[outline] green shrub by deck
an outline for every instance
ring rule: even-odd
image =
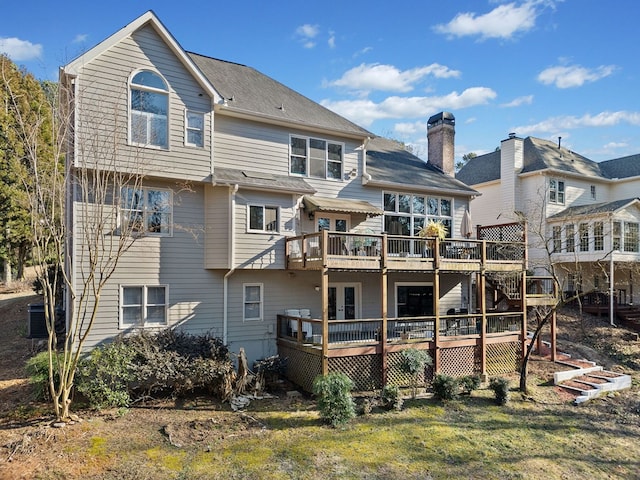
[[[459,390],[459,384],[457,379],[448,375],[441,374],[437,374],[432,382],[432,387],[434,392],[434,396],[439,399],[445,401],[453,400],[458,396]]]
[[[504,405],[508,402],[509,396],[509,382],[507,379],[500,377],[490,379],[489,388],[494,392],[495,400],[498,405]]]
[[[332,372],[325,376],[319,375],[314,379],[313,386],[313,392],[318,398],[318,406],[321,418],[335,428],[346,423],[355,416],[355,405],[351,392],[354,386],[350,378],[341,372]]]

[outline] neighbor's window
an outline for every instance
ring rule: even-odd
[[[202,113],[186,110],[185,126],[186,130],[185,135],[185,143],[190,146],[203,147],[204,145],[204,128],[205,118],[204,113]]]
[[[566,251],[569,252],[574,252],[575,250],[575,229],[573,224],[567,224],[565,230],[566,239],[565,241],[566,247]]]
[[[122,286],[120,293],[120,324],[122,328],[135,327],[145,327],[162,326],[167,324],[167,320],[168,290],[167,286]]]
[[[597,198],[596,190],[596,186],[595,185],[591,185],[590,187],[591,197],[592,200],[596,200]]]
[[[561,227],[559,226],[553,226],[552,235],[552,241],[553,239],[552,248],[552,252],[560,252],[562,248],[561,239]]]
[[[290,136],[290,173],[298,175],[339,180],[342,179],[343,169],[343,144],[331,142],[323,139]]]
[[[621,250],[622,242],[622,226],[621,222],[613,222],[612,246],[612,250]]]
[[[142,188],[137,189],[128,187],[122,189],[121,205],[122,213],[122,223],[121,227],[123,233],[140,234],[145,234],[163,236],[171,235],[172,231],[172,194],[171,190],[164,189]]]
[[[243,317],[245,321],[254,321],[263,319],[263,284],[243,284]]]
[[[604,250],[604,223],[600,221],[596,221],[598,222],[594,222],[594,251],[600,251]]]
[[[134,75],[130,82],[130,139],[132,143],[140,145],[168,148],[168,87],[164,80],[156,73],[149,71],[141,71]]]
[[[279,211],[278,207],[265,206],[259,205],[248,205],[248,231],[276,233],[279,232]]]
[[[550,203],[565,205],[565,186],[564,181],[560,181],[556,179],[549,179],[549,199]]]
[[[639,235],[639,223],[625,222],[624,225],[624,252],[638,252],[639,242],[638,233]]]
[[[580,245],[580,251],[585,252],[589,251],[589,225],[586,223],[580,223],[579,227]]]
[[[417,236],[422,228],[430,221],[438,221],[444,224],[447,229],[447,237],[451,237],[452,229],[452,200],[447,198],[388,192],[383,192],[384,218],[384,229],[388,234],[397,235]]]

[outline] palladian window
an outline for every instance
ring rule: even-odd
[[[130,137],[131,143],[146,146],[153,146],[163,148],[168,148],[168,87],[164,80],[156,73],[148,71],[141,71],[134,75],[130,83]]]

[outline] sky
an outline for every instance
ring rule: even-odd
[[[533,136],[557,142],[597,162],[640,153],[640,65],[637,54],[640,3],[636,0],[402,0],[390,1],[330,0],[235,0],[231,2],[110,0],[105,2],[32,0],[4,2],[0,24],[0,50],[39,79],[57,80],[58,68],[82,54],[148,10],[152,9],[185,50],[250,66],[345,117],[377,135],[392,138],[410,145],[415,153],[426,159],[426,126],[429,116],[447,110],[456,117],[456,160],[471,152],[478,154],[494,151],[511,132],[520,137]]]

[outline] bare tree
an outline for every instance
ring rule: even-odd
[[[24,148],[22,183],[30,204],[34,264],[43,293],[48,334],[49,385],[55,416],[60,421],[69,417],[75,374],[86,343],[97,316],[104,288],[126,252],[144,231],[137,213],[142,201],[140,188],[144,173],[137,149],[126,146],[126,130],[115,104],[100,105],[95,101],[87,110],[74,103],[75,96],[69,85],[61,84],[56,94],[46,98],[36,84],[19,92],[7,84],[6,95],[10,106],[16,113],[16,132]],[[57,307],[62,305],[62,291],[66,297],[66,328],[62,331],[56,328]]]

